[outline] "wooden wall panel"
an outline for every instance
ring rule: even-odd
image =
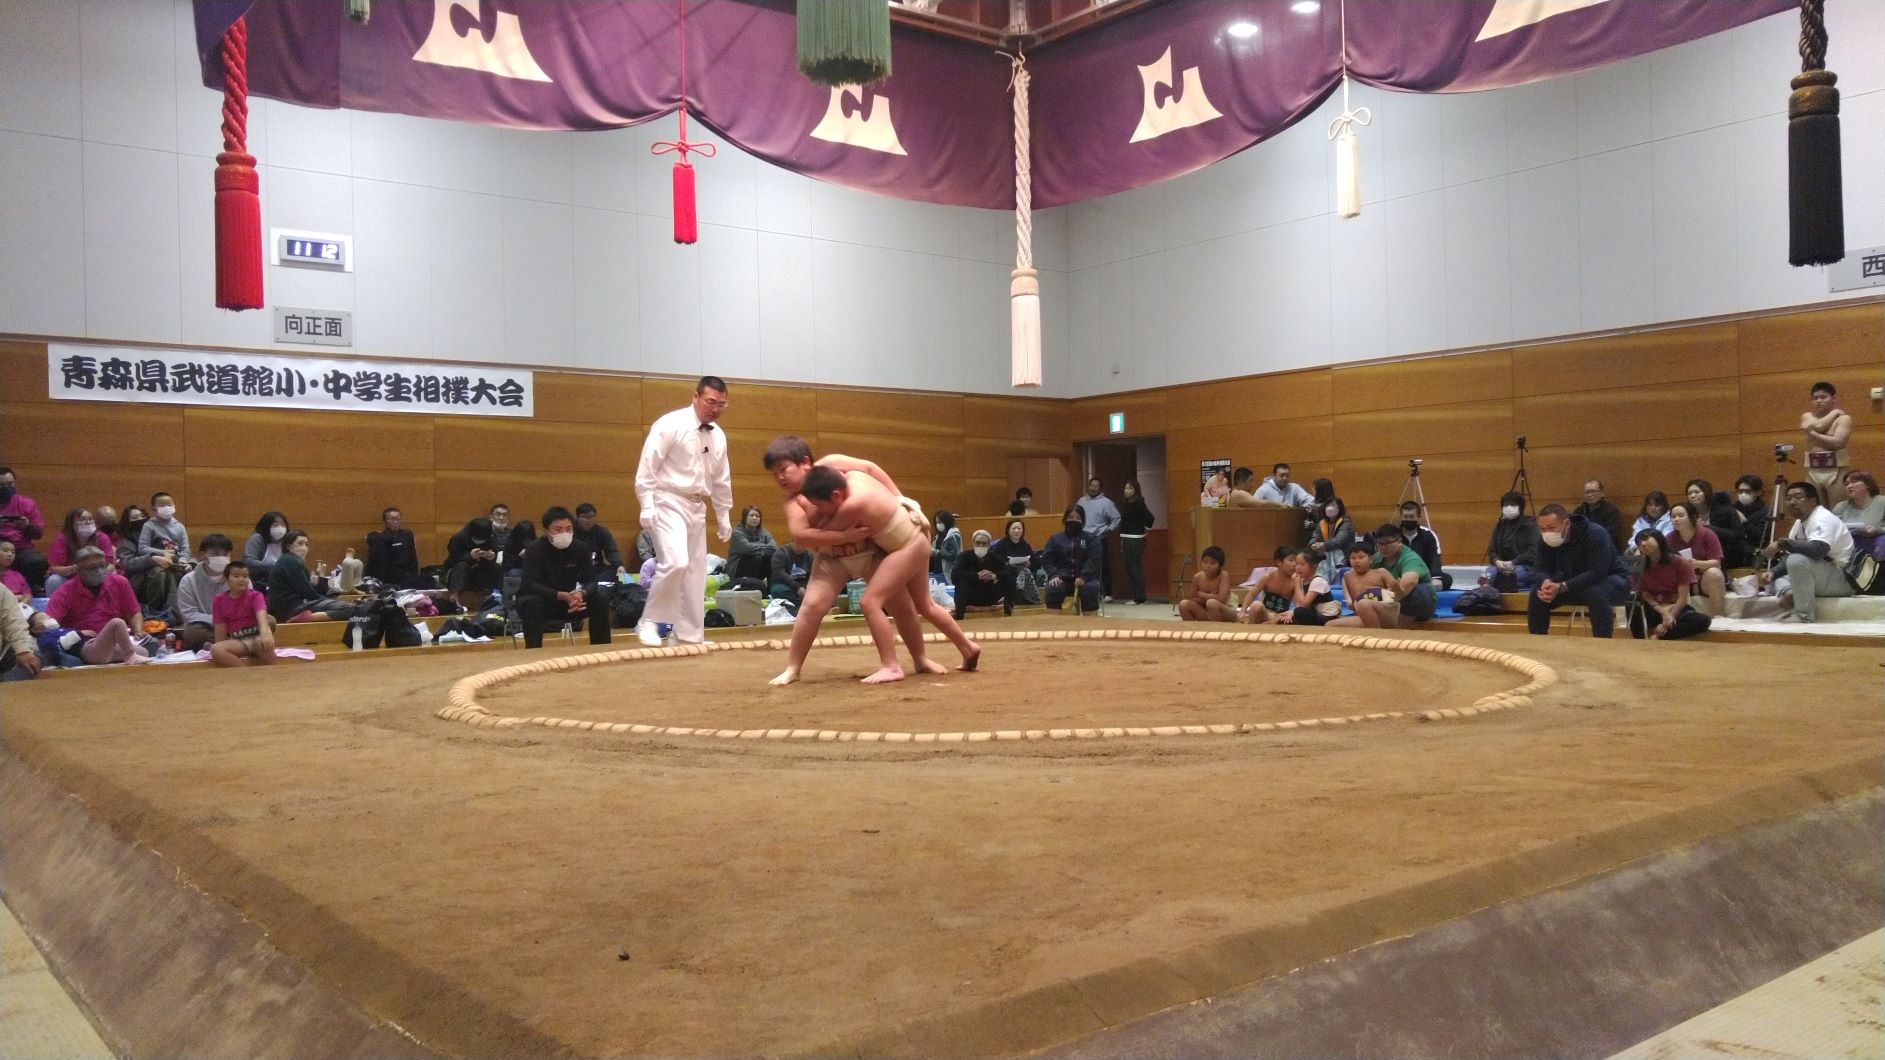
[[[729,404],[720,421],[724,427],[766,432],[769,438],[784,434],[806,435],[815,431],[817,422],[817,398],[813,387],[759,385],[742,382],[729,382]]]
[[[1334,445],[1336,461],[1383,457],[1405,458],[1502,449],[1510,446],[1514,437],[1512,407],[1510,401],[1489,401],[1337,415],[1334,422]]]
[[[1070,434],[1071,412],[1068,403],[1034,398],[968,395],[964,399],[964,434],[970,436],[1021,439],[1054,445],[1065,451]]]
[[[1449,454],[1426,458],[1421,468],[1422,488],[1430,504],[1470,502],[1486,503],[1485,498],[1497,498],[1510,483],[1516,465],[1513,454],[1509,451]],[[1378,522],[1394,510],[1409,482],[1408,458],[1388,457],[1336,462],[1332,478],[1338,493],[1352,511],[1365,511]]]
[[[389,505],[400,506],[409,523],[433,522],[431,471],[344,469],[324,470],[259,467],[189,467],[185,468],[185,485],[178,501],[185,524],[250,525],[266,510],[279,510],[288,515],[291,523],[377,523],[380,510]]]
[[[533,405],[534,420],[573,423],[643,424],[649,421],[643,418],[642,378],[542,371],[534,374],[535,393]]]
[[[831,432],[819,432],[817,453],[841,453],[873,460],[901,483],[906,478],[953,478],[959,487],[963,479],[964,443],[960,437],[893,435],[882,434],[872,435]]]
[[[1613,388],[1738,375],[1739,371],[1738,326],[1733,322],[1517,348],[1512,351],[1513,392],[1516,396],[1573,393],[1592,388]]]
[[[1036,457],[1066,461],[1071,458],[1070,446],[1066,440],[1038,440],[1021,438],[979,437],[971,436],[963,439],[963,468],[965,477],[1006,477],[1009,459],[1013,457]]]
[[[108,505],[121,510],[133,502],[148,509],[148,498],[156,489],[167,489],[177,492],[186,490],[184,470],[180,463],[157,465],[128,464],[94,465],[74,463],[36,463],[15,460],[9,464],[14,470],[20,491],[35,500],[49,525],[62,521],[65,512],[74,507]],[[177,498],[180,506],[186,502],[186,494]],[[8,407],[7,416],[16,410]]]
[[[1331,412],[1331,373],[1327,368],[1270,375],[1235,378],[1193,387],[1172,389],[1166,397],[1167,428],[1190,426],[1225,426],[1272,419],[1298,420],[1309,418],[1326,418]]]
[[[573,424],[516,419],[458,417],[437,417],[431,424],[433,458],[428,466],[441,470],[491,470],[528,471],[550,465],[567,472],[620,475],[632,479],[646,432],[640,425],[604,423]]]
[[[638,518],[631,475],[532,471],[469,471],[437,470],[430,476],[428,485],[433,507],[416,519],[411,508],[405,508],[407,523],[432,522],[455,531],[471,518],[486,514],[493,504],[502,502],[512,507],[512,518],[536,521],[547,506],[561,505],[572,509],[581,502],[595,503],[606,525],[632,525]],[[406,504],[406,500],[395,498],[385,503]]]
[[[1842,365],[1879,365],[1885,345],[1885,303],[1875,303],[1755,318],[1738,322],[1744,372],[1804,371]]]
[[[1707,478],[1719,487],[1741,473],[1739,435],[1720,435],[1691,438],[1538,448],[1528,454],[1528,473],[1538,502],[1580,503],[1583,482],[1594,477],[1604,483],[1607,497],[1627,512],[1636,512],[1645,493],[1657,489],[1676,496],[1690,477]]]
[[[1878,358],[1869,365],[1824,367],[1797,371],[1746,376],[1740,382],[1740,428],[1744,433],[1793,431],[1798,436],[1800,418],[1809,408],[1809,390],[1816,382],[1825,381],[1834,384],[1842,407],[1853,416],[1854,427],[1883,423],[1880,406],[1869,398],[1870,389],[1885,384],[1885,372]]]
[[[640,390],[641,404],[640,424],[651,424],[661,416],[691,403],[694,394],[695,380],[649,377],[641,380]],[[734,395],[729,391],[729,410]]]
[[[1505,399],[1512,396],[1512,354],[1508,349],[1335,369],[1332,374],[1332,412],[1349,413],[1469,401]]]
[[[821,436],[832,433],[861,435],[870,437],[914,435],[961,438],[964,432],[964,405],[962,396],[868,391],[822,390],[817,393],[817,431]]]
[[[43,402],[14,404],[9,400],[4,416],[0,416],[0,452],[10,464],[52,464],[115,465],[131,459],[141,463],[181,465],[184,461],[184,409],[178,406],[130,405],[83,402]]]
[[[434,417],[421,415],[300,411],[290,417],[278,411],[211,407],[191,407],[182,411],[184,460],[191,467],[251,463],[280,467],[425,470],[433,465],[434,421],[458,420],[468,423],[528,422],[466,417]]]
[[[1512,405],[1515,429],[1537,447],[1681,437],[1696,433],[1737,433],[1738,427],[1737,380],[1727,378],[1690,380],[1678,383],[1646,385],[1626,389],[1594,390],[1517,398]]]
[[[10,407],[17,402],[49,402],[46,343],[0,340],[0,392]]]
[[[1153,390],[1091,398],[1077,399],[1072,402],[1070,421],[1071,436],[1073,441],[1096,440],[1109,437],[1108,417],[1111,412],[1122,411],[1126,414],[1126,436],[1135,438],[1168,432],[1167,391]]]

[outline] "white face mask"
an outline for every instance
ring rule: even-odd
[[[947,528],[945,524],[939,521],[935,525],[936,533],[946,533]]]
[[[1335,506],[1329,506],[1325,508],[1325,515],[1329,518],[1333,519],[1339,517],[1340,513],[1340,509]]]
[[[985,545],[976,545],[973,550],[975,555],[979,558],[986,557],[990,549]]]
[[[549,535],[549,539],[553,547],[560,549],[567,549],[573,543],[573,532],[563,532]]]
[[[1501,510],[1503,517],[1509,519],[1518,517],[1520,513],[1520,507],[1516,505],[1504,505]]]
[[[156,508],[156,516],[158,519],[168,521],[174,516],[176,509],[174,505],[163,505]]]
[[[74,524],[74,529],[77,534],[81,536],[88,536],[93,534],[96,530],[96,526],[94,522],[90,521],[79,521]]]
[[[278,525],[270,528],[269,532],[269,536],[272,541],[279,541],[286,535],[286,527]]]
[[[1541,533],[1541,537],[1544,543],[1551,547],[1559,547],[1564,543],[1566,535],[1560,531],[1550,531]]]
[[[213,574],[219,575],[223,573],[229,562],[229,556],[210,556],[205,559],[204,564],[208,571]]]
[[[1744,504],[1750,504],[1756,499],[1754,493],[1744,491],[1737,494],[1740,503]]]

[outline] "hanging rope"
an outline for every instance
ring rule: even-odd
[[[1353,108],[1350,102],[1349,58],[1346,41],[1346,5],[1344,0],[1340,9],[1341,30],[1342,100],[1343,111],[1329,124],[1327,137],[1336,143],[1336,192],[1338,216],[1345,219],[1357,216],[1361,210],[1359,142],[1354,128],[1371,124],[1372,116],[1369,107]]]
[[[717,146],[711,143],[688,141],[686,133],[688,106],[686,57],[685,0],[677,0],[677,31],[679,38],[679,74],[681,105],[678,110],[678,135],[676,141],[659,141],[651,145],[651,152],[657,155],[673,152],[678,156],[672,171],[673,239],[676,244],[694,244],[697,240],[697,221],[694,168],[687,160],[689,152],[711,158],[717,153]]]
[[[1015,149],[1016,264],[1011,276],[1011,384],[1015,387],[1037,387],[1042,381],[1040,309],[1038,274],[1033,267],[1031,203],[1031,129],[1029,105],[1030,76],[1026,68],[1024,55],[1017,53],[1010,57],[1012,72],[1009,88],[1013,94],[1013,114]]]
[[[1844,257],[1843,194],[1841,170],[1837,75],[1824,68],[1828,37],[1824,22],[1824,0],[1801,0],[1801,32],[1799,42],[1802,73],[1792,79],[1788,108],[1790,263],[1796,266],[1830,264]]]
[[[258,179],[254,159],[246,150],[246,130],[248,113],[246,67],[246,18],[239,18],[226,30],[220,45],[224,84],[221,117],[223,151],[218,154],[214,180],[215,266],[216,306],[236,310],[261,308],[264,302]]]

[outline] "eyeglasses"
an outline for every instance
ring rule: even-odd
[[[728,405],[728,399],[701,398],[701,400],[707,407],[717,409],[725,409]]]

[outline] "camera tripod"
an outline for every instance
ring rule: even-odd
[[[1519,492],[1524,498],[1523,512],[1528,514],[1533,511],[1534,501],[1525,465],[1525,457],[1528,449],[1526,436],[1518,436],[1515,441],[1518,465],[1508,492]]]
[[[1399,513],[1401,506],[1411,501],[1419,506],[1420,518],[1424,526],[1428,523],[1427,505],[1420,476],[1421,460],[1411,459],[1409,463],[1409,475],[1394,512]]]
[[[1769,510],[1768,521],[1761,540],[1755,547],[1757,557],[1778,539],[1778,526],[1789,481],[1784,467],[1790,462],[1787,449],[1775,446],[1776,471],[1774,478],[1774,494]],[[1768,583],[1759,595],[1778,596],[1778,576],[1776,572],[1781,566],[1781,557],[1777,555],[1772,559],[1766,561],[1769,578]]]

